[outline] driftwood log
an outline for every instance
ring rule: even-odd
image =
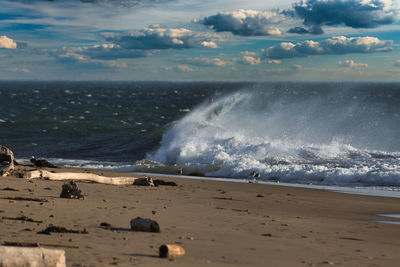
[[[4,176],[14,169],[14,156],[12,151],[6,147],[1,145],[0,146],[0,176]]]
[[[0,266],[9,267],[31,266],[52,267],[66,267],[65,250],[48,249],[42,248],[22,247],[18,247],[0,246]]]
[[[159,233],[160,232],[160,228],[158,223],[155,221],[154,220],[145,218],[138,217],[134,219],[133,218],[130,222],[131,228],[133,231],[151,232],[155,232]]]
[[[35,171],[30,171],[25,174],[24,178],[28,179],[43,178],[51,180],[75,180],[95,182],[103,184],[120,185],[129,185],[133,183],[138,178],[132,177],[108,177],[94,174],[90,173],[68,172],[62,172],[56,173],[44,170],[33,170]]]
[[[178,258],[184,255],[185,253],[185,252],[184,248],[176,244],[164,244],[160,246],[159,251],[159,257],[164,258]]]

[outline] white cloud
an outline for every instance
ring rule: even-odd
[[[249,65],[257,65],[261,63],[261,59],[260,58],[252,57],[254,56],[245,55],[243,56],[242,57],[239,62],[242,64]]]
[[[31,71],[27,68],[23,68],[25,67],[19,68],[20,67],[17,67],[8,69],[9,71],[16,72],[28,73]]]
[[[209,47],[214,48],[218,47],[215,41],[220,39],[217,34],[204,32],[196,32],[183,28],[162,28],[152,26],[154,27],[145,28],[137,32],[117,34],[115,33],[105,33],[103,35],[106,40],[118,45],[123,48],[128,49],[176,49],[200,47]]]
[[[281,60],[272,60],[270,59],[266,61],[268,62],[266,63],[271,64],[281,64]]]
[[[65,48],[61,51],[57,50],[53,51],[52,54],[54,56],[58,59],[64,61],[68,61],[81,63],[88,64],[94,64],[103,66],[108,67],[123,69],[123,68],[127,68],[127,64],[123,62],[120,62],[116,60],[109,60],[99,59],[93,58],[83,52],[88,51],[84,49],[86,48],[77,48],[73,49],[69,48]]]
[[[244,56],[256,56],[259,54],[255,52],[245,51],[243,51],[239,53]]]
[[[0,36],[0,48],[9,49],[16,49],[17,47],[17,43],[12,39],[4,35],[2,36]]]
[[[368,64],[364,63],[356,63],[352,60],[346,60],[344,61],[339,61],[338,64],[339,67],[350,68],[364,68],[368,67]]]
[[[208,26],[218,32],[231,32],[232,34],[244,36],[253,36],[276,35],[281,35],[282,33],[279,29],[274,26],[284,20],[284,16],[279,13],[271,11],[267,11],[247,10],[241,9],[236,11],[230,12],[219,12],[218,14],[206,17],[199,21],[202,25]]]
[[[177,69],[184,72],[189,72],[194,71],[194,69],[186,65],[179,65],[178,64]]]
[[[181,61],[186,63],[189,64],[199,66],[216,66],[220,67],[232,65],[233,63],[232,61],[220,59],[221,58],[214,58],[200,57],[196,57],[194,58],[190,58],[182,60]]]
[[[294,71],[299,71],[303,69],[303,67],[302,66],[298,64],[295,64],[289,67],[289,68]]]
[[[215,42],[211,41],[210,42],[206,41],[204,41],[200,44],[204,47],[217,48],[218,48],[218,46]]]
[[[317,42],[309,40],[295,44],[288,42],[284,42],[268,48],[265,53],[265,56],[271,59],[277,59],[297,57],[305,57],[313,55],[341,54],[360,53],[390,52],[392,49],[393,40],[380,40],[375,37],[352,37],[348,38],[343,36],[334,37]]]

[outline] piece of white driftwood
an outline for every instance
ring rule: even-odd
[[[0,176],[4,176],[14,169],[14,156],[12,151],[6,147],[1,145],[0,146]]]
[[[138,178],[132,177],[108,177],[94,174],[90,173],[68,172],[51,172],[44,170],[37,170],[33,171],[29,171],[23,176],[28,179],[45,178],[51,180],[73,180],[88,181],[95,182],[103,184],[120,185],[125,185],[132,184]]]
[[[66,267],[65,251],[63,250],[50,249],[40,248],[14,247],[10,246],[0,246],[0,266],[5,267],[18,267],[22,266],[31,267]]]
[[[185,253],[185,252],[184,248],[176,244],[164,244],[160,246],[159,251],[159,256],[162,258],[178,258],[184,255]]]
[[[151,219],[138,217],[136,218],[131,220],[130,222],[131,228],[133,231],[152,232],[160,232],[160,228],[158,223],[155,221]]]

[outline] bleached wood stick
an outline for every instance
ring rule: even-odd
[[[12,267],[29,266],[54,267],[66,267],[65,250],[60,250],[52,249],[38,248],[16,247],[0,246],[0,266]]]
[[[163,244],[165,245],[161,245],[159,249],[159,256],[162,258],[177,258],[182,257],[185,253],[185,252],[184,248],[176,244]]]
[[[73,180],[90,181],[99,183],[103,184],[120,185],[134,184],[132,183],[138,178],[132,177],[110,177],[102,176],[90,173],[68,172],[63,172],[55,173],[44,170],[37,170],[31,171],[26,173],[24,177],[28,179],[41,178],[46,178],[50,180]]]

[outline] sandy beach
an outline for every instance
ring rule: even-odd
[[[67,266],[135,266],[310,266],[330,265],[347,266],[398,266],[400,258],[398,251],[400,240],[399,225],[377,223],[372,220],[385,220],[375,214],[387,214],[400,213],[400,199],[344,194],[319,190],[266,185],[164,177],[160,179],[176,182],[178,186],[167,186],[149,187],[129,185],[118,186],[84,182],[76,182],[84,195],[85,199],[64,199],[59,197],[64,182],[39,179],[28,180],[14,176],[1,177],[0,196],[0,214],[1,218],[0,237],[1,242],[15,242],[38,243],[45,247],[56,247],[66,250]],[[130,230],[130,220],[139,217],[155,219],[160,224],[161,233],[134,232]],[[165,243],[176,243],[185,248],[186,254],[177,260],[158,258],[158,248]],[[59,226],[88,233],[67,233],[37,234],[50,225]],[[136,176],[130,174],[107,171],[85,171],[109,176]],[[56,172],[84,171],[80,169],[58,168]],[[13,220],[24,215],[35,222]],[[15,197],[35,198],[41,201],[19,200]],[[111,229],[99,226],[105,222],[111,225]],[[30,167],[16,167],[22,170]]]

